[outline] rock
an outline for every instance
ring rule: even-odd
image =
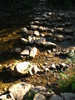
[[[3,94],[1,95],[0,96],[0,100],[15,100],[15,98],[13,98],[15,97],[11,98],[10,94]]]
[[[48,29],[48,28],[41,26],[39,26],[38,29],[40,31],[47,31]]]
[[[39,31],[35,30],[34,33],[35,36],[40,36],[40,35]]]
[[[29,43],[32,44],[36,41],[35,40],[33,37],[29,36],[28,39]]]
[[[28,33],[28,35],[33,35],[33,31],[31,30],[29,30]]]
[[[23,50],[21,48],[15,48],[15,52],[19,53]]]
[[[65,100],[63,98],[57,95],[53,94],[49,99],[50,100]]]
[[[52,48],[56,48],[58,46],[54,43],[50,42],[46,42],[45,45],[45,47],[51,49]]]
[[[34,96],[33,100],[46,100],[45,96],[40,93],[38,93]]]
[[[30,51],[30,52],[29,56],[33,58],[34,58],[37,53],[37,48],[36,47],[32,47]]]
[[[45,45],[46,41],[46,39],[41,37],[41,38],[36,41],[36,44],[41,45],[39,46],[44,45]]]
[[[18,83],[13,85],[9,87],[8,91],[12,93],[15,99],[16,100],[23,100],[24,96],[28,93],[32,86],[31,84],[28,84],[24,82],[20,82]]]
[[[64,29],[63,33],[64,32],[66,34],[72,35],[73,34],[73,30],[71,29]]]
[[[34,25],[30,25],[30,28],[34,30],[35,30],[39,27],[35,25]]]
[[[63,41],[65,39],[63,35],[58,35],[60,34],[56,35],[55,34],[55,39],[58,41]]]
[[[21,31],[25,33],[28,33],[28,31],[26,27],[22,28],[21,27]]]
[[[54,64],[52,64],[50,68],[51,69],[56,69],[56,65]]]
[[[31,90],[35,92],[46,92],[46,88],[42,86],[36,86],[31,89]]]
[[[24,38],[21,38],[21,43],[26,44],[28,43],[28,40]]]
[[[51,52],[51,50],[47,50],[47,53],[50,54]]]
[[[24,61],[26,62],[22,62],[12,65],[14,66],[9,67],[9,70],[13,77],[14,76],[15,77],[27,75],[27,74],[30,75],[36,74],[36,73],[40,71],[37,66],[32,64],[29,62]]]
[[[29,50],[28,49],[24,49],[20,54],[23,56],[29,56]]]
[[[75,94],[73,93],[61,93],[61,96],[66,100],[75,100]]]

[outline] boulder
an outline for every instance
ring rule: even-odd
[[[28,37],[28,41],[31,45],[32,44],[35,42],[35,38],[34,38],[30,36]]]
[[[13,85],[9,87],[8,91],[13,94],[13,95],[15,99],[13,100],[23,100],[24,96],[28,93],[32,86],[31,84],[28,84],[24,82],[20,82],[18,83]],[[7,99],[6,98],[6,100],[7,100]]]
[[[46,100],[45,96],[40,93],[38,93],[34,96],[33,100]]]
[[[61,95],[64,99],[65,100],[75,100],[75,94],[73,93],[61,93]]]
[[[22,62],[12,65],[14,66],[9,67],[8,71],[9,70],[11,74],[11,75],[15,77],[27,75],[27,74],[30,75],[36,74],[39,70],[40,71],[38,67],[37,66],[32,64],[29,62],[24,61],[26,62]]]
[[[65,100],[63,98],[57,95],[53,94],[49,99],[50,100]]]

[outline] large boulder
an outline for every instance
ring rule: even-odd
[[[38,73],[36,72],[40,71],[37,66],[32,64],[29,62],[28,62],[24,61],[26,62],[22,62],[12,65],[14,66],[9,67],[9,69],[8,69],[12,75],[13,76],[17,77],[18,76],[23,76],[29,74],[27,75],[32,75]]]
[[[50,100],[65,100],[63,98],[57,95],[53,94],[49,99]]]
[[[11,93],[13,94],[11,95],[13,95],[15,99],[13,100],[23,100],[24,96],[28,93],[32,86],[31,84],[28,84],[24,82],[20,82],[20,83],[15,84],[9,87],[8,91]],[[12,100],[12,99],[11,98],[11,100]]]

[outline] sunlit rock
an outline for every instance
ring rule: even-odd
[[[33,100],[46,100],[45,96],[40,93],[38,93],[34,96]]]
[[[37,48],[36,47],[32,47],[30,51],[30,52],[29,56],[33,58],[36,56],[37,52]]]
[[[40,35],[39,31],[35,30],[34,33],[35,36],[40,36]]]

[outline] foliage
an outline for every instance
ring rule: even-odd
[[[74,75],[70,76],[67,76],[67,74],[61,73],[61,77],[59,82],[58,83],[60,92],[74,92],[75,90],[75,79]]]

